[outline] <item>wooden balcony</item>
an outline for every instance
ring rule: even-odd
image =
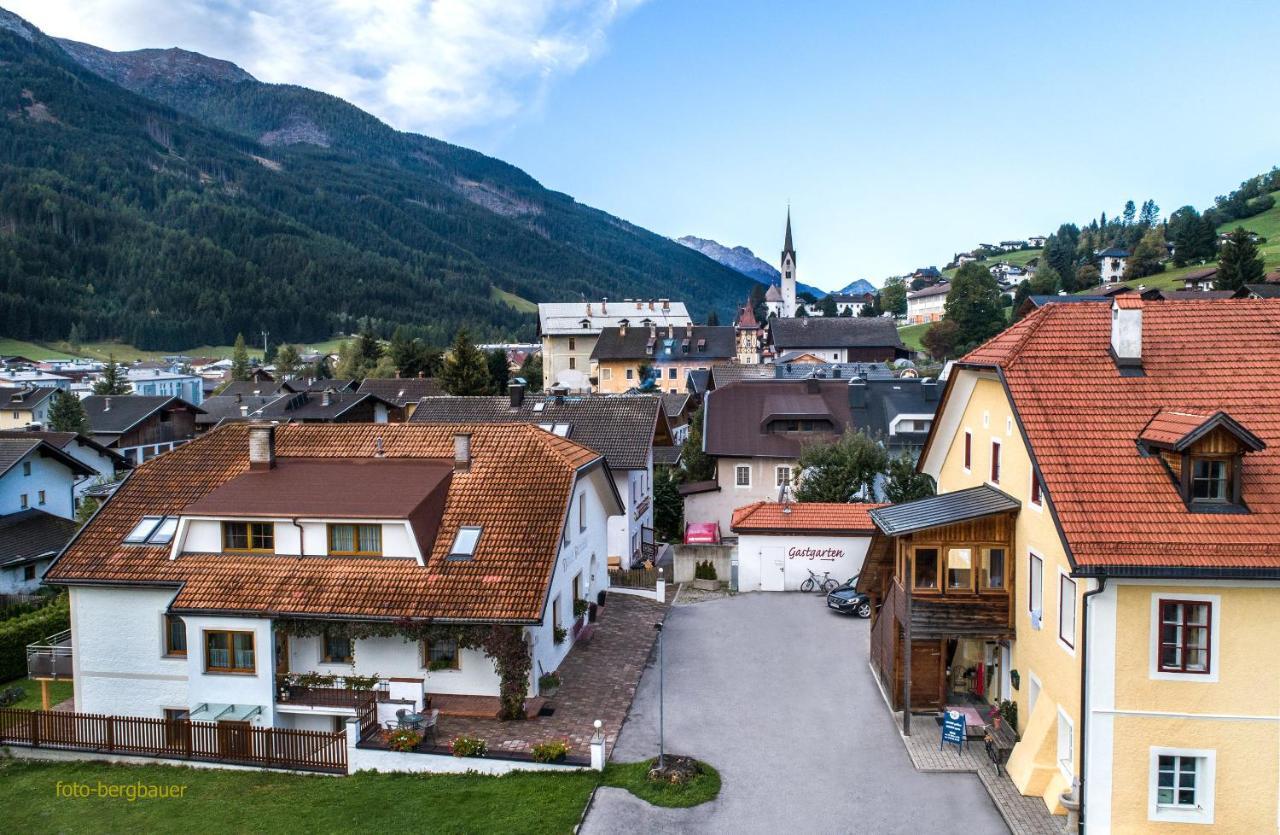
[[[317,684],[310,683],[304,675],[286,674],[277,676],[277,702],[309,707],[357,709],[369,702],[385,702],[390,700],[389,682],[379,681],[371,688],[356,688],[343,685],[340,678],[331,684],[326,682]]]

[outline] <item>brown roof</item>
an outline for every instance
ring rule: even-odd
[[[1280,399],[1280,305],[1264,300],[1239,299],[1220,301],[1174,301],[1143,305],[1142,375],[1122,377],[1109,353],[1111,312],[1109,304],[1049,305],[1034,312],[961,359],[961,366],[994,367],[1002,375],[1040,471],[1046,494],[1076,566],[1104,566],[1111,571],[1266,571],[1280,575],[1280,414],[1275,405]],[[1197,417],[1178,418],[1170,412],[1212,417],[1221,411],[1267,446],[1244,456],[1242,494],[1250,512],[1234,514],[1190,512],[1158,455],[1144,455],[1137,442],[1145,429],[1171,437],[1195,421]],[[1142,305],[1135,296],[1118,296],[1116,305]]]
[[[740,382],[717,388],[708,393],[704,401],[704,451],[712,456],[798,458],[805,443],[825,438],[830,439],[834,435],[767,432],[763,429],[768,420],[780,418],[825,419],[832,423],[831,432],[838,436],[851,424],[848,380],[784,380]]]
[[[799,532],[846,533],[872,535],[877,530],[869,511],[886,505],[869,503],[794,503],[782,504],[775,502],[761,501],[735,509],[730,528],[737,533]]]
[[[558,551],[562,528],[578,473],[601,462],[599,455],[571,441],[526,425],[289,424],[276,429],[277,459],[348,459],[370,455],[380,437],[387,460],[452,460],[454,434],[471,433],[472,467],[452,474],[436,540],[424,566],[411,560],[374,558],[245,556],[228,554],[185,554],[171,561],[167,546],[125,546],[121,541],[143,515],[179,514],[247,471],[248,424],[232,423],[139,466],[52,566],[46,578],[53,583],[170,586],[180,589],[171,607],[177,612],[215,611],[277,616],[338,616],[392,619],[405,617],[530,622],[540,619]],[[484,528],[473,560],[461,563],[444,560],[459,528],[475,524]]]

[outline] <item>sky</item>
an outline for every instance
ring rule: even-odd
[[[776,266],[788,203],[792,212],[799,280],[828,290],[944,262],[975,244],[1051,233],[1059,223],[1118,213],[1126,200],[1155,199],[1164,215],[1187,203],[1201,208],[1248,177],[1280,164],[1280,111],[1269,78],[1280,78],[1280,2],[1077,2],[1072,4],[779,0],[199,0],[0,0],[49,34],[116,49],[178,46],[235,62],[263,81],[296,83],[339,95],[394,125],[471,147],[519,166],[550,188],[672,238],[690,234],[748,247]]]

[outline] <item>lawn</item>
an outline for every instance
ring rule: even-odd
[[[492,286],[490,295],[492,300],[504,303],[518,311],[524,313],[537,313],[538,309],[537,304],[512,293],[502,290],[496,286]]]
[[[689,807],[714,799],[720,790],[720,777],[713,768],[682,788],[650,783],[644,778],[648,763],[610,764],[602,775],[594,772],[550,773],[518,772],[499,777],[475,775],[419,775],[363,773],[343,778],[251,771],[224,771],[160,765],[130,766],[83,762],[33,762],[0,759],[0,808],[5,809],[6,831],[78,833],[184,832],[239,833],[425,832],[432,833],[570,833],[577,824],[591,792],[600,784],[624,788],[659,806]],[[181,798],[128,799],[96,796],[98,785],[185,786]],[[86,784],[95,795],[83,798],[59,795],[58,785]]]
[[[22,355],[34,360],[57,359],[68,359],[74,357],[85,357],[104,361],[111,357],[120,362],[132,362],[136,360],[152,360],[179,354],[194,357],[230,357],[234,346],[199,346],[180,350],[145,350],[123,343],[110,341],[83,343],[75,351],[64,341],[53,343],[43,343],[6,339],[0,339],[0,355]],[[317,351],[331,353],[337,350],[345,338],[333,338],[320,342],[299,344],[301,352]],[[261,359],[262,350],[249,343],[247,347],[250,357]]]
[[[41,710],[41,683],[30,679],[20,679],[0,685],[0,690],[16,687],[21,687],[25,692],[24,698],[9,707],[32,710]],[[65,700],[72,698],[73,692],[72,682],[68,681],[49,682],[50,705],[54,706]]]
[[[988,267],[1003,262],[1018,266],[1024,266],[1042,254],[1043,249],[1028,249],[988,256],[986,260],[978,263]],[[959,267],[943,270],[943,276],[949,280],[953,279]]]
[[[916,351],[923,351],[924,348],[921,340],[931,325],[931,323],[923,323],[899,328],[898,333],[903,343],[909,348]]]

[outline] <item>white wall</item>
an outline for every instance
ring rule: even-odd
[[[114,477],[115,471],[115,462],[111,457],[100,452],[87,444],[82,444],[76,441],[70,441],[63,450],[72,457],[94,469],[98,475],[90,477],[81,477],[74,487],[74,495],[77,505],[83,497],[84,493],[101,480],[108,481]]]
[[[316,672],[341,676],[352,674],[363,676],[377,675],[382,678],[400,678],[415,679],[425,682],[425,692],[433,694],[499,695],[500,680],[493,660],[487,657],[482,650],[465,649],[460,652],[458,670],[428,671],[424,665],[420,644],[401,637],[377,637],[357,640],[353,649],[353,664],[326,663],[323,659],[321,636],[290,636],[289,641],[290,658],[289,667],[291,673]]]
[[[65,518],[74,518],[73,482],[75,478],[67,465],[51,458],[43,457],[34,451],[15,464],[0,480],[0,516],[22,511],[21,496],[27,495],[29,509],[36,509]],[[45,503],[40,505],[38,493],[45,490]],[[30,462],[30,475],[24,475],[24,464]]]
[[[274,726],[273,706],[275,701],[274,652],[272,623],[269,619],[256,618],[191,616],[184,619],[187,625],[188,645],[187,667],[189,704],[193,709],[203,703],[261,706],[264,710],[250,721],[257,726]],[[254,636],[255,656],[255,672],[251,674],[205,672],[204,632],[208,630],[227,630],[252,632]]]
[[[36,592],[39,587],[40,581],[52,560],[52,556],[47,558],[0,570],[0,594],[28,594]],[[24,580],[26,565],[34,565],[34,580]]]
[[[842,583],[861,571],[870,543],[870,536],[807,536],[750,534],[740,536],[738,548],[738,587],[740,591],[760,591],[770,578],[762,578],[762,571],[775,571],[775,561],[780,558],[783,563],[783,591],[798,591],[811,570],[821,578],[824,572],[829,572],[832,578]]]
[[[74,693],[77,712],[162,717],[164,708],[186,708],[188,704],[188,661],[183,657],[164,657],[163,615],[175,593],[172,589],[163,590],[72,587],[70,593],[74,656]]]
[[[179,553],[217,553],[222,551],[221,520],[195,517],[186,520],[185,531],[180,531]],[[420,555],[417,540],[413,537],[408,521],[389,521],[381,523],[383,557],[401,557],[419,559]],[[300,521],[305,548],[303,554],[319,556],[327,555],[328,550],[327,521]],[[276,554],[295,555],[299,553],[298,528],[288,519],[274,520],[274,545]],[[360,523],[360,520],[344,520],[350,522]]]

